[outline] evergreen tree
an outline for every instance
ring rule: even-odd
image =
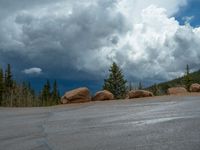
[[[59,96],[60,98],[57,85],[57,81],[55,80],[53,84],[53,90],[51,95],[52,95],[53,104],[58,104],[59,102],[59,98],[60,100]]]
[[[159,89],[157,84],[154,84],[152,87],[152,92],[155,96],[159,95]]]
[[[21,90],[23,97],[21,100],[23,104],[24,107],[25,105],[25,108],[28,104],[27,98],[28,92],[27,84],[24,82],[22,82],[21,89],[22,87],[22,92]]]
[[[133,89],[133,87],[131,82],[129,82],[128,91],[134,90]]]
[[[186,75],[189,75],[190,73],[189,65],[187,63],[186,68]]]
[[[7,66],[7,67],[4,72],[2,68],[0,66],[0,106],[13,107],[23,107],[42,106],[46,106],[51,105],[58,104],[60,98],[56,80],[55,82],[54,80],[53,89],[51,93],[51,88],[49,80],[47,80],[43,88],[40,93],[40,95],[35,95],[35,92],[31,86],[32,85],[28,82],[17,83],[14,79],[13,81],[13,76],[11,71],[11,67],[9,63]]]
[[[12,88],[13,84],[12,75],[11,71],[11,67],[9,63],[7,66],[7,68],[5,74],[5,87],[8,88]]]
[[[8,89],[8,91],[12,89],[13,83],[12,75],[11,71],[11,67],[9,63],[7,66],[7,68],[5,74],[5,87],[7,91]]]
[[[141,90],[143,89],[142,84],[143,83],[139,82],[138,89]]]
[[[109,71],[110,73],[108,79],[105,79],[104,82],[103,89],[107,90],[114,94],[115,98],[118,99],[123,98],[126,94],[126,85],[127,81],[125,80],[121,70],[117,65],[115,62],[114,62],[110,68]]]
[[[49,80],[47,80],[42,90],[40,97],[41,101],[42,101],[42,105],[46,106],[50,104],[51,96],[51,94],[50,89],[51,89]]]
[[[0,68],[0,107],[2,104],[3,99],[4,85],[3,73],[3,69],[1,68]]]
[[[13,95],[14,97],[13,93],[14,95],[13,91],[14,93],[13,89],[14,90],[13,88],[14,82],[12,78],[11,67],[10,63],[9,65],[8,63],[7,68],[5,72],[5,79],[4,83],[5,93],[5,105],[7,106],[11,106],[12,108],[13,104]]]
[[[190,87],[192,83],[192,79],[190,75],[190,69],[188,63],[186,66],[186,70],[185,75],[183,79],[183,82],[187,90],[189,91]]]
[[[28,89],[30,94],[34,97],[35,97],[35,91],[32,87],[30,82],[28,82]]]
[[[50,93],[51,89],[51,88],[49,80],[47,80],[46,85],[46,93],[47,99],[48,101],[51,97],[51,91]]]

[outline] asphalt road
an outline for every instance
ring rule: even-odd
[[[190,96],[181,97],[171,96],[169,97],[162,97],[147,99],[129,100],[102,102],[79,104],[42,108],[0,108],[0,150],[30,150],[34,149],[39,150],[200,150],[200,97]]]

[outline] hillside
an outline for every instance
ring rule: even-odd
[[[185,77],[182,77],[178,78],[165,82],[153,85],[145,89],[150,91],[152,92],[156,95],[162,95],[167,93],[167,89],[171,87],[182,86],[184,86],[184,80],[183,78]],[[200,70],[199,70],[197,71],[196,71],[192,73],[190,73],[190,76],[192,80],[191,83],[200,83]]]

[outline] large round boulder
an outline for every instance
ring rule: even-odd
[[[169,88],[167,91],[168,94],[170,95],[174,95],[187,93],[187,92],[186,88],[182,87],[171,87],[173,88]]]
[[[154,96],[152,92],[147,91],[143,90],[131,90],[133,91],[129,91],[127,98],[129,99],[138,98],[146,97],[150,97]]]
[[[190,91],[193,92],[200,92],[200,84],[194,83],[196,84],[192,84],[190,87]]]
[[[106,90],[102,90],[104,91],[100,91],[96,93],[92,99],[94,101],[100,101],[109,100],[113,100],[114,99],[114,95],[110,92]]]
[[[61,103],[64,104],[71,103],[75,103],[86,102],[91,101],[91,98],[89,89],[85,87],[80,88],[76,89],[66,92],[65,94],[61,99]]]

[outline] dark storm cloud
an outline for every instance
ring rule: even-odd
[[[41,7],[48,4],[55,2],[55,0],[41,0],[43,1],[39,0],[0,0],[0,20],[3,19],[4,19],[9,16],[16,12],[23,10],[28,10],[38,6]],[[57,0],[57,2],[62,1],[64,0]]]
[[[172,0],[163,2],[155,0],[147,1],[135,1],[138,7],[132,7],[133,1],[123,0],[125,1],[115,0],[79,0],[75,1],[71,0],[45,0],[41,1],[37,0],[32,1],[28,0],[18,0],[14,1],[8,0],[0,0],[0,60],[3,65],[7,63],[13,64],[17,70],[18,75],[26,75],[21,72],[25,69],[42,70],[41,76],[46,77],[54,77],[66,79],[87,80],[102,80],[110,64],[115,61],[123,68],[125,75],[129,78],[135,78],[136,80],[157,81],[179,76],[183,71],[184,67],[187,63],[192,65],[192,67],[197,68],[200,54],[198,49],[200,41],[199,33],[200,29],[192,27],[188,25],[181,26],[174,18],[170,18],[168,14],[172,15],[182,4],[185,0],[179,2]],[[152,5],[154,3],[162,7],[166,5],[165,9]]]
[[[116,1],[112,0],[103,1],[99,1],[79,7],[79,3],[71,5],[73,7],[63,6],[62,8],[64,12],[55,10],[59,7],[45,7],[44,11],[37,12],[36,2],[34,3],[36,10],[22,11],[17,11],[21,5],[17,5],[16,10],[15,8],[16,13],[4,22],[5,29],[1,32],[6,32],[11,35],[4,35],[1,41],[6,40],[0,44],[4,59],[5,58],[9,58],[10,53],[17,52],[23,58],[21,62],[23,65],[27,67],[25,62],[30,62],[27,64],[34,66],[39,66],[49,71],[49,74],[54,74],[55,70],[62,70],[62,74],[66,74],[70,73],[73,74],[73,70],[83,71],[86,67],[91,65],[89,60],[93,56],[99,57],[99,51],[102,47],[117,44],[118,40],[117,35],[123,35],[129,30],[129,26],[121,13],[116,11],[114,7]],[[9,59],[14,63],[17,59],[18,55],[12,56],[17,58]],[[94,64],[98,65],[100,60],[94,58]],[[15,26],[15,31],[10,31],[10,26]],[[89,70],[96,70],[94,66],[90,66]],[[21,4],[28,6],[28,2],[21,2]],[[45,12],[50,9],[53,12]],[[9,4],[7,1],[4,5]],[[105,66],[102,61],[102,66]],[[12,23],[11,25],[7,24]]]

